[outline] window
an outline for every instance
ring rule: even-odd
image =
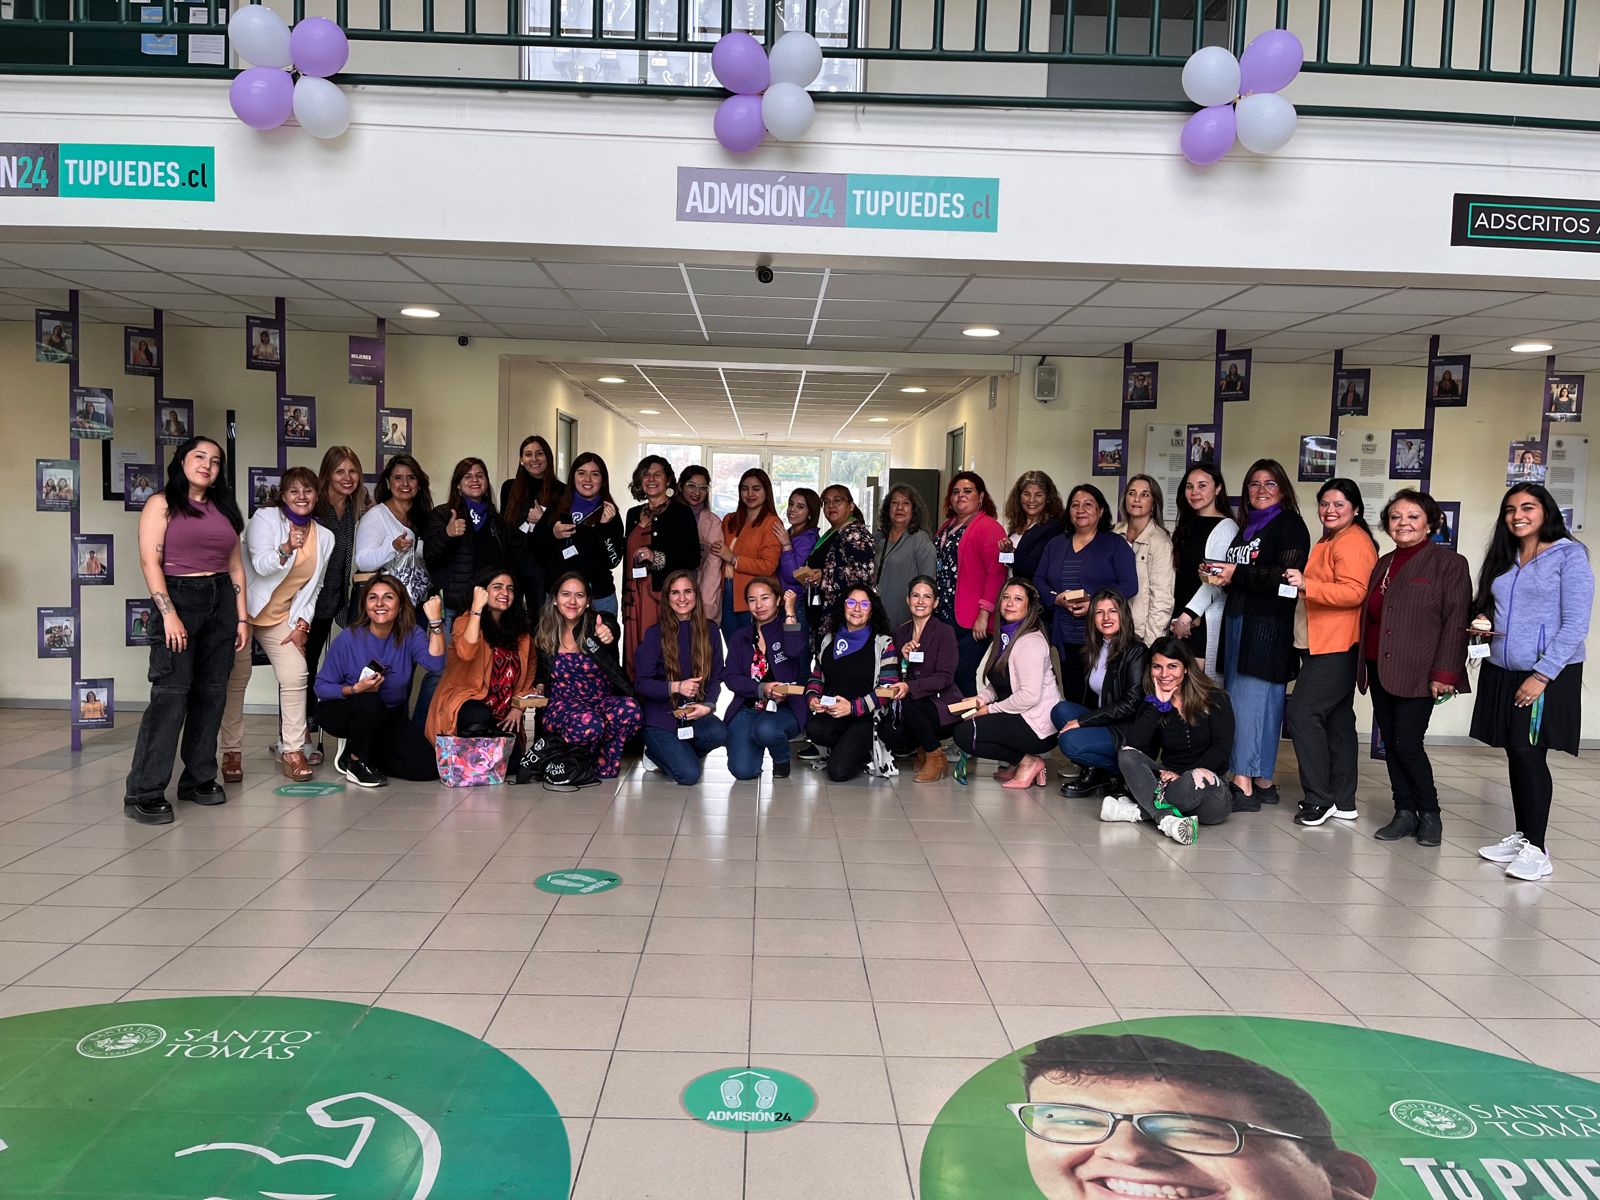
[[[795,488],[807,487],[820,492],[821,485],[821,454],[801,454],[775,453],[771,455],[769,471],[774,491],[774,502],[781,516],[787,503],[789,495]]]
[[[573,417],[557,411],[558,423],[556,450],[556,470],[559,478],[565,480],[570,472],[577,435],[577,420]]]
[[[829,472],[826,482],[830,485],[841,484],[849,487],[856,501],[871,522],[875,515],[868,510],[874,495],[867,482],[869,478],[881,480],[887,474],[886,453],[882,451],[835,451],[830,454]]]
[[[734,511],[738,506],[738,486],[740,478],[747,469],[763,467],[762,454],[756,451],[714,451],[709,464],[711,475],[711,495],[708,503],[713,512],[724,515]]]

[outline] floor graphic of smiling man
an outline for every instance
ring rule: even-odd
[[[1335,1145],[1328,1116],[1310,1093],[1278,1072],[1236,1055],[1152,1036],[1080,1034],[1045,1039],[1022,1062],[1027,1101],[1007,1105],[1029,1135],[1024,1141],[1031,1175],[1046,1200],[1123,1200],[1147,1197],[1159,1200],[1371,1200],[1378,1178],[1368,1159]]]

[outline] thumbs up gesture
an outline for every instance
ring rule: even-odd
[[[446,524],[445,529],[446,535],[453,538],[462,536],[466,530],[466,521],[460,517],[457,510],[451,509],[450,519]]]

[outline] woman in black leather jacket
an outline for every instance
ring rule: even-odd
[[[1114,590],[1104,589],[1093,595],[1084,649],[1084,668],[1088,689],[1097,701],[1095,709],[1069,699],[1057,704],[1051,715],[1060,732],[1059,746],[1064,756],[1081,767],[1081,774],[1062,785],[1061,794],[1070,798],[1097,795],[1116,781],[1117,739],[1114,726],[1133,720],[1145,695],[1144,682],[1148,664],[1147,647],[1135,634],[1128,601]]]

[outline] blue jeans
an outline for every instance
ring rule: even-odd
[[[751,626],[752,619],[748,611],[736,612],[734,600],[734,581],[724,579],[720,626],[725,637],[737,630]]]
[[[618,615],[618,597],[614,594],[610,596],[597,598],[590,600],[590,607],[596,610],[608,613],[614,616]]]
[[[1115,771],[1117,767],[1117,745],[1109,727],[1079,728],[1060,734],[1058,744],[1063,755],[1078,765]],[[1061,701],[1052,708],[1052,722],[1058,729],[1070,721],[1079,719],[1093,711],[1084,706],[1068,701]]]
[[[957,625],[955,629],[958,651],[958,662],[954,677],[955,682],[963,697],[974,697],[977,693],[977,670],[990,644],[990,639],[977,640],[970,629]]]
[[[792,711],[786,703],[781,703],[775,712],[763,712],[744,705],[736,712],[727,726],[727,745],[729,768],[736,779],[745,780],[757,778],[761,774],[763,751],[770,753],[775,765],[790,762],[789,742],[798,735],[799,727]]]
[[[428,671],[424,674],[420,688],[416,705],[412,715],[412,722],[419,729],[425,729],[432,700],[443,673],[442,669],[438,671]],[[453,641],[453,624],[460,611],[444,606],[442,613],[444,628],[445,647],[447,660]],[[426,617],[419,614],[419,619],[424,622],[425,627]]]
[[[716,715],[706,715],[692,722],[693,738],[689,740],[679,739],[677,728],[645,727],[643,732],[646,755],[679,785],[693,785],[701,779],[703,756],[713,750],[721,747],[728,741],[728,730]]]

